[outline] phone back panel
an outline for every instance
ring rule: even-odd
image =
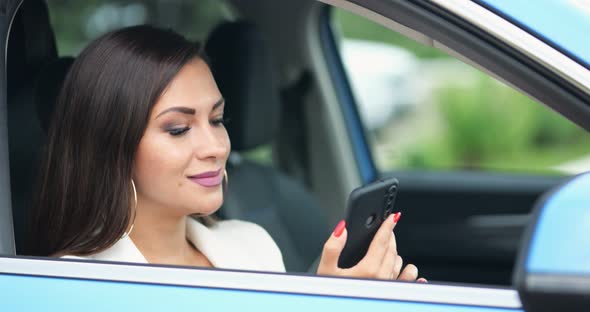
[[[396,178],[386,178],[358,188],[352,191],[349,197],[347,215],[347,226],[348,236],[346,245],[339,259],[339,266],[342,268],[348,268],[354,266],[364,257],[375,234],[387,216],[393,212],[395,200],[399,183]]]

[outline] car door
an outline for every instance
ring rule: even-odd
[[[436,280],[510,285],[513,267],[523,231],[534,203],[539,196],[573,174],[589,169],[584,161],[590,153],[588,134],[588,87],[583,83],[589,76],[584,47],[576,46],[566,28],[580,35],[580,27],[588,29],[587,16],[571,4],[546,1],[535,3],[536,10],[524,10],[521,3],[508,4],[498,1],[388,1],[358,0],[354,1],[324,1],[340,8],[327,14],[331,31],[324,38],[333,42],[331,58],[339,59],[332,73],[333,77],[347,76],[347,80],[338,84],[343,91],[340,101],[350,115],[346,116],[349,134],[362,138],[354,141],[358,171],[365,183],[381,176],[396,176],[401,183],[396,208],[404,214],[395,230],[400,254],[408,261],[418,264],[422,274]],[[389,45],[389,59],[381,57],[373,47],[360,66],[355,67],[354,55],[345,53],[346,41],[360,39]],[[413,61],[393,50],[401,46],[421,59],[421,65],[411,69],[400,69],[395,60],[406,66]],[[540,23],[548,9],[559,13],[560,20],[572,21],[560,31],[553,31],[558,22],[557,16]],[[404,86],[414,99],[408,102],[407,95],[394,95],[405,90],[394,82],[401,77],[413,83],[413,87]],[[390,29],[416,40],[421,44],[402,39]],[[389,81],[379,90],[380,75]],[[451,55],[465,63],[449,61]],[[439,116],[428,116],[437,107]],[[430,137],[422,134],[430,127]],[[514,88],[535,99],[519,94]],[[394,68],[384,75],[387,66]],[[433,49],[416,48],[426,45]],[[359,85],[364,80],[367,86]]]
[[[219,310],[273,311],[279,309],[288,311],[319,310],[357,311],[361,309],[407,311],[430,311],[437,312],[460,311],[471,312],[522,311],[517,293],[513,290],[492,288],[395,283],[380,281],[242,271],[197,269],[189,267],[136,265],[123,263],[88,261],[58,261],[47,259],[13,258],[0,256],[0,290],[3,295],[0,306],[4,310],[26,310],[77,311],[82,307],[87,311],[125,311],[129,310],[156,311],[166,310],[183,311],[193,311],[197,308],[214,311]]]
[[[398,234],[401,252],[407,260],[415,260],[426,274],[431,274],[431,279],[494,282],[497,275],[503,275],[501,264],[507,261],[501,253],[497,258],[487,258],[477,252],[487,252],[491,255],[502,249],[492,244],[490,238],[498,237],[498,241],[502,244],[513,239],[513,235],[508,231],[503,232],[500,228],[509,226],[515,214],[525,217],[530,209],[515,210],[517,196],[511,196],[512,192],[526,194],[533,197],[538,193],[556,183],[562,178],[519,175],[490,174],[478,172],[427,172],[414,170],[400,171],[378,170],[372,157],[363,160],[362,147],[357,146],[355,152],[360,175],[366,181],[381,175],[396,175],[407,187],[408,194],[400,198],[398,208],[404,211],[404,224],[400,223]],[[494,51],[504,63],[492,58],[495,62],[488,64],[481,57],[492,50],[470,51],[480,37],[474,38],[467,36],[465,29],[455,26],[462,25],[453,14],[452,7],[431,6],[429,2],[417,2],[392,3],[384,1],[357,1],[357,5],[363,6],[383,16],[388,16],[392,20],[399,20],[437,39],[476,62],[489,65],[489,69],[518,87],[537,97],[583,125],[588,116],[581,107],[587,102],[586,93],[575,83],[576,77],[563,77],[523,56],[506,55],[509,51]],[[1,289],[3,294],[10,294],[9,299],[29,303],[38,303],[27,296],[30,292],[17,290],[31,289],[31,286],[50,286],[44,289],[60,292],[60,297],[49,296],[48,303],[57,298],[67,299],[70,293],[67,287],[80,292],[72,299],[87,300],[102,298],[96,293],[107,294],[113,298],[121,300],[121,292],[117,292],[117,286],[154,286],[162,284],[162,279],[175,275],[186,278],[184,269],[141,266],[123,267],[122,273],[134,270],[139,274],[131,278],[118,276],[113,264],[78,263],[55,260],[38,260],[2,257],[3,263],[13,266],[3,265],[0,273],[5,281],[14,281],[18,274],[24,283],[13,284],[22,288]],[[408,297],[388,299],[396,300],[396,307],[402,310],[416,310],[412,304],[418,302],[425,311],[431,311],[438,307],[443,312],[459,308],[471,311],[484,310],[488,311],[493,307],[515,310],[519,309],[519,304],[513,291],[502,291],[504,299],[510,299],[508,305],[497,305],[493,303],[484,305],[470,304],[465,307],[450,306],[448,301],[438,300],[416,299],[417,295],[424,295],[423,289],[442,289],[437,285],[419,285],[413,288],[405,284],[392,283],[381,289],[391,295],[402,289],[411,290]],[[0,251],[4,254],[14,253],[14,237],[10,212],[10,188],[8,182],[8,168],[6,130],[3,124],[0,128],[0,140],[3,144],[0,150],[0,163],[5,170],[0,170],[3,181],[0,185],[1,215]],[[210,298],[204,293],[186,291],[191,285],[193,290],[214,289],[216,280],[233,287],[226,295],[231,295],[237,284],[234,278],[239,277],[239,272],[230,272],[227,277],[223,272],[215,272],[211,284],[203,284],[199,278],[194,278],[192,283],[167,282],[178,292],[166,299],[178,299],[177,295],[182,292],[192,299],[190,306],[197,305],[195,298]],[[255,302],[259,308],[269,306],[268,296],[291,293],[297,283],[314,286],[304,277],[292,276],[286,279],[289,292],[277,285],[267,289],[270,294],[265,294]],[[462,296],[461,300],[470,300],[470,294],[477,292],[478,287],[464,287],[475,292],[440,292],[438,298]],[[368,290],[366,281],[346,280],[355,294]],[[479,195],[472,198],[475,209],[452,195],[462,196],[470,191]],[[446,225],[442,229],[432,231],[421,241],[416,229],[432,230],[432,225]],[[94,278],[94,285],[107,291],[93,293],[81,285],[88,286]],[[304,291],[304,302],[313,303],[317,293]],[[487,227],[491,229],[491,236],[486,238],[473,234]],[[341,296],[335,299],[342,307],[350,309],[348,298]],[[12,14],[16,8],[1,1],[0,7]],[[508,56],[525,63],[529,66],[515,67]],[[476,27],[465,28],[484,37],[486,33]],[[430,18],[416,19],[413,25],[411,18],[419,14],[426,15],[431,14]],[[371,156],[370,142],[364,141],[366,156]],[[105,272],[113,277],[109,282],[99,281]],[[9,19],[1,19],[6,34],[10,24]],[[48,275],[62,279],[54,284],[46,279]],[[489,211],[481,208],[487,201],[493,201],[496,205],[489,205]],[[497,298],[491,293],[484,298],[490,302]],[[555,80],[561,78],[567,80],[559,85],[555,86]],[[387,302],[372,295],[368,297],[382,303]],[[62,265],[63,271],[47,263]],[[454,212],[446,212],[454,208],[453,203],[460,207]],[[522,222],[513,222],[515,228],[520,228]],[[0,118],[6,119],[5,111],[0,111]],[[487,190],[495,184],[499,191]],[[2,103],[4,108],[6,95],[2,94]],[[361,302],[358,307],[366,307],[367,302]],[[59,283],[65,288],[52,288]],[[303,307],[294,302],[290,307]],[[477,228],[473,232],[469,232],[469,226]],[[441,27],[450,22],[449,29]],[[182,306],[183,301],[173,301]],[[463,42],[465,46],[458,45],[457,41]],[[308,278],[315,282],[320,278]],[[5,287],[12,283],[0,283]],[[202,274],[207,275],[208,270],[203,270]],[[438,193],[444,194],[435,200]],[[356,132],[362,137],[366,133]],[[476,237],[465,237],[465,233]],[[466,36],[460,40],[454,37]],[[424,203],[426,197],[431,203]],[[357,119],[357,127],[362,126]],[[458,245],[469,244],[475,247]],[[236,304],[243,304],[247,301],[241,301]],[[485,276],[487,270],[492,273]],[[137,294],[146,294],[138,290]],[[360,140],[354,144],[364,143]],[[467,254],[466,250],[473,250]],[[253,290],[250,295],[255,296]]]

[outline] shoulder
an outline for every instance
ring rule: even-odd
[[[78,255],[61,255],[60,258],[65,259],[90,260],[123,262],[138,263],[149,263],[137,248],[130,238],[128,236],[118,240],[115,244],[103,250],[96,253],[82,256]]]

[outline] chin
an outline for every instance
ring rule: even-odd
[[[209,215],[213,214],[220,208],[223,203],[223,196],[222,191],[218,193],[205,195],[206,196],[200,196],[192,202],[190,214]],[[197,203],[196,205],[193,203]]]

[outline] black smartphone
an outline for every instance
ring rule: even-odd
[[[347,215],[346,220],[346,227],[348,234],[346,245],[339,259],[339,267],[344,268],[349,268],[355,266],[366,254],[374,236],[381,225],[394,210],[394,206],[399,184],[397,179],[392,177],[379,180],[355,189],[351,193],[348,199]]]

